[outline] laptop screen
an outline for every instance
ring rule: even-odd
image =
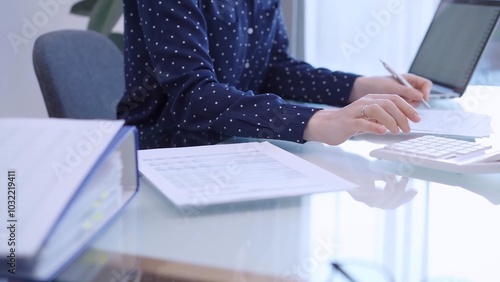
[[[483,51],[496,25],[500,12],[500,1],[450,1],[442,0],[439,6],[411,67],[409,72],[428,78],[436,84],[450,88],[456,92],[462,94],[467,86]]]

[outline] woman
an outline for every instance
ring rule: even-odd
[[[405,77],[415,88],[403,87],[390,77],[364,77],[354,74],[318,68],[292,58],[287,54],[288,41],[279,0],[167,0],[155,1],[135,0],[124,2],[125,30],[125,58],[126,92],[118,106],[118,117],[139,128],[141,148],[151,148],[215,143],[232,136],[280,139],[298,142],[319,141],[334,145],[339,144],[358,132],[384,133],[388,130],[394,133],[410,131],[408,119],[418,123],[420,117],[409,102],[427,100],[431,84],[428,80],[407,73]],[[319,103],[345,107],[337,111],[331,111],[289,103],[284,100]],[[367,93],[395,93],[399,95],[382,94],[376,95]]]

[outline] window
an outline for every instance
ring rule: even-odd
[[[407,72],[422,39],[429,25],[439,1],[435,0],[412,1],[406,0],[374,0],[370,1],[362,0],[340,1],[317,0],[313,1],[305,1],[305,59],[316,67],[324,67],[367,75],[387,75],[378,59],[382,59],[402,72]]]

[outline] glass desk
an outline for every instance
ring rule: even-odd
[[[356,189],[346,192],[324,193],[304,196],[203,207],[188,214],[177,208],[145,179],[141,179],[140,191],[120,217],[107,227],[87,251],[60,275],[61,281],[362,281],[475,281],[500,281],[500,174],[468,175],[450,173],[421,168],[408,168],[398,164],[379,161],[367,156],[371,150],[382,146],[391,137],[381,138],[359,138],[350,140],[339,146],[332,146],[311,142],[302,145],[288,142],[273,142],[277,145],[342,177],[359,185]],[[489,95],[477,91],[461,98],[459,102],[467,109],[467,105],[477,112],[487,112],[493,116],[492,128],[500,132],[500,92]],[[495,144],[500,144],[499,133],[490,136]]]

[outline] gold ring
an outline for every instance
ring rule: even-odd
[[[370,120],[370,118],[365,114],[365,110],[368,105],[364,105],[361,110],[361,113],[364,119]]]

